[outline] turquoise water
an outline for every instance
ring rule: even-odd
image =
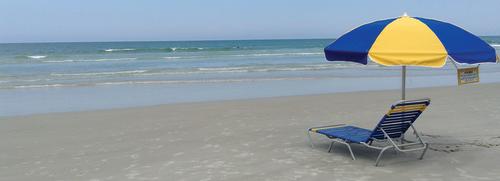
[[[182,102],[235,99],[321,93],[382,89],[397,89],[399,85],[400,68],[396,67],[385,67],[374,64],[364,65],[345,62],[328,62],[324,59],[323,48],[334,40],[330,39],[308,39],[306,40],[252,40],[206,41],[150,42],[110,42],[88,43],[36,43],[0,44],[0,116],[21,115],[37,113],[88,110],[119,107],[127,107]],[[456,84],[454,66],[450,63],[441,69],[409,68],[409,87],[452,85]],[[495,82],[500,72],[500,65],[483,65],[481,69],[482,82]],[[481,37],[497,49],[500,49],[500,37]]]
[[[307,70],[319,70],[333,68],[333,64],[326,64],[322,59],[322,47],[333,40],[253,40],[251,41],[203,41],[181,42],[121,42],[99,43],[51,43],[29,44],[0,44],[0,89],[13,88],[25,88],[104,85],[115,84],[139,84],[200,82],[207,81],[238,81],[234,79],[276,78],[268,72],[285,72]]]

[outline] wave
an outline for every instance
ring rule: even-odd
[[[107,82],[85,83],[69,83],[65,84],[61,83],[47,84],[22,85],[3,87],[4,88],[12,88],[16,89],[29,88],[43,88],[66,87],[70,87],[93,86],[100,86],[121,85],[125,85],[148,84],[182,84],[205,83],[224,83],[245,82],[268,81],[291,80],[300,80],[321,79],[318,77],[287,77],[285,78],[252,78],[230,79],[209,79],[187,80],[156,80],[134,81],[117,81]]]
[[[238,73],[261,72],[291,71],[310,71],[325,70],[339,68],[349,67],[349,66],[334,64],[327,65],[313,65],[291,66],[251,66],[229,67],[203,67],[188,69],[176,69],[144,70],[130,70],[122,71],[100,72],[94,72],[72,73],[51,73],[50,76],[61,77],[86,77],[113,76],[150,76],[173,75],[203,74]]]
[[[490,46],[496,47],[500,47],[500,44],[490,44]]]
[[[143,73],[137,75],[140,76],[144,76],[167,75],[175,75],[198,74],[211,74],[232,73],[239,73],[258,72],[262,72],[285,71],[289,71],[312,70],[316,70],[323,69],[325,68],[305,67],[300,68],[272,67],[253,67],[247,66],[249,67],[204,67],[187,70],[181,71],[164,70],[160,71],[150,71]]]
[[[125,49],[106,49],[103,51],[108,52],[112,52],[127,51],[133,51],[137,49],[127,48],[123,48]]]
[[[229,46],[231,47],[168,47],[148,48],[111,48],[100,50],[102,52],[110,53],[117,52],[115,53],[122,52],[190,52],[211,51],[226,51],[241,50],[245,50],[252,49],[249,47]]]
[[[18,89],[25,88],[42,88],[59,87],[65,87],[76,86],[78,85],[68,84],[41,84],[37,85],[23,85],[13,86],[12,88]],[[9,88],[8,86],[7,88]]]
[[[99,62],[112,61],[116,61],[131,60],[135,60],[138,58],[116,58],[112,59],[101,59],[85,60],[54,60],[50,60],[44,61],[42,62],[49,63],[60,63],[77,62]]]
[[[260,57],[263,56],[286,56],[303,55],[321,55],[324,53],[316,52],[300,52],[296,53],[264,53],[248,54],[232,55],[235,56],[241,57],[254,56]]]
[[[115,85],[134,84],[180,84],[201,83],[221,83],[242,82],[264,81],[288,80],[305,80],[314,79],[318,79],[320,78],[310,77],[288,77],[284,78],[252,78],[230,79],[212,79],[190,80],[163,80],[141,81],[130,81],[114,82],[96,83],[96,85]]]
[[[202,51],[206,49],[209,50],[217,50],[212,48],[211,48],[193,47],[166,47],[162,48],[137,48],[139,49],[133,48],[129,48],[115,49],[113,48],[101,50],[108,53],[117,52],[189,52]]]
[[[228,57],[254,57],[277,56],[301,56],[318,55],[322,55],[322,53],[310,52],[299,52],[297,53],[257,53],[230,55],[223,55],[201,56],[172,56],[160,57],[163,59],[167,59],[171,60],[176,59],[195,59],[199,58],[199,59],[203,58]],[[41,62],[46,63],[60,63],[83,62],[100,62],[115,61],[119,61],[136,60],[139,58],[133,57],[127,57],[123,58],[113,58],[91,59],[82,59],[80,60],[76,59],[54,60],[44,60]],[[42,59],[46,57],[47,56],[31,56],[31,58],[36,59]]]
[[[244,66],[246,67],[205,67],[207,68],[203,67],[197,69],[199,70],[204,71],[219,71],[236,70],[249,69],[253,67]]]
[[[202,67],[193,69],[177,70],[153,70],[138,74],[135,76],[150,76],[173,75],[178,75],[201,74],[210,74],[233,73],[240,73],[263,72],[272,72],[287,71],[291,72],[296,71],[316,71],[327,70],[340,69],[351,68],[355,66],[360,66],[362,65],[338,64],[323,64],[319,65],[311,64],[306,65],[296,66],[252,66],[230,67]],[[375,64],[373,65],[364,65],[363,68],[377,69],[382,68]]]
[[[144,73],[148,71],[146,70],[132,70],[130,71],[122,71],[104,72],[95,72],[77,73],[53,73],[49,75],[54,76],[96,76],[103,75],[107,76],[112,75],[129,74],[133,74]]]
[[[25,56],[32,59],[43,59],[47,57],[46,55],[34,55],[32,56]]]
[[[165,59],[179,59],[184,57],[174,56],[169,56],[167,57],[162,57]]]
[[[323,53],[311,52],[301,52],[297,53],[259,53],[239,54],[227,54],[213,55],[209,55],[201,56],[203,55],[197,56],[171,56],[161,57],[164,59],[200,59],[207,58],[226,57],[256,57],[275,56],[304,56],[319,55],[323,55]]]

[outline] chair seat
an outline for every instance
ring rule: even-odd
[[[346,126],[342,127],[337,127],[333,128],[323,129],[316,130],[316,132],[322,134],[331,138],[338,138],[351,142],[359,143],[363,142],[367,142],[370,138],[372,131],[367,129],[357,127],[353,126]]]

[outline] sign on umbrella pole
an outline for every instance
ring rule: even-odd
[[[458,85],[468,84],[472,83],[476,83],[480,81],[479,76],[479,66],[475,66],[477,67],[461,68],[457,68],[457,73]]]

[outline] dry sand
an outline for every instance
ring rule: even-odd
[[[312,149],[307,142],[306,131],[308,127],[328,124],[349,123],[372,129],[387,108],[399,97],[399,91],[377,91],[284,97],[229,101],[178,104],[122,109],[68,113],[58,113],[0,119],[0,180],[201,180],[413,180],[417,181],[452,180],[500,180],[500,84],[484,84],[455,87],[416,89],[408,91],[409,98],[432,97],[432,104],[416,123],[417,128],[424,134],[424,139],[431,143],[431,148],[423,160],[417,160],[418,153],[387,153],[378,168],[373,166],[377,152],[358,146],[353,147],[358,160],[351,160],[345,147],[337,145],[332,153],[327,153],[328,139],[318,136],[314,137],[317,147]]]

